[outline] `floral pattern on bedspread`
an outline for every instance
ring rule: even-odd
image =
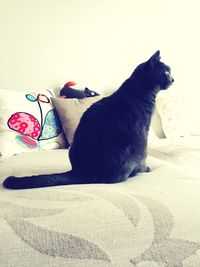
[[[15,242],[16,249],[12,252],[15,259],[12,266],[10,259],[7,264],[0,259],[1,267],[7,267],[18,266],[16,258],[21,256],[22,251],[26,255],[19,260],[26,266],[28,261],[30,266],[52,266],[133,266],[137,267],[144,266],[163,266],[167,267],[184,266],[198,266],[196,265],[186,265],[187,261],[194,257],[200,264],[200,258],[197,251],[200,250],[200,242],[189,240],[176,236],[175,225],[175,218],[169,206],[157,199],[145,195],[115,190],[105,186],[92,186],[59,187],[47,189],[14,191],[3,192],[4,197],[0,196],[0,219],[5,221],[3,229],[0,228],[0,240],[6,239],[6,233],[10,237],[2,247],[3,241],[0,241],[0,247],[5,258],[9,250],[9,246]],[[27,259],[26,254],[31,255],[32,263]],[[36,258],[38,263],[33,263]]]

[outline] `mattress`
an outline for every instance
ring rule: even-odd
[[[43,266],[124,266],[149,267],[165,266],[169,267],[178,266],[200,266],[200,141],[200,136],[190,138],[181,138],[172,140],[162,139],[157,140],[149,145],[147,161],[152,171],[148,173],[144,173],[131,178],[125,182],[117,184],[104,184],[74,185],[12,191],[0,187],[0,267]],[[62,172],[71,168],[66,149],[22,154],[14,156],[0,162],[0,183],[9,175],[19,176],[44,173]]]

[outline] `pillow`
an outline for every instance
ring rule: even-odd
[[[52,102],[55,107],[57,111],[62,124],[63,129],[68,142],[71,144],[73,140],[74,133],[77,127],[81,117],[84,112],[94,103],[102,98],[102,96],[97,96],[95,97],[90,97],[82,99],[77,99],[73,98],[69,99],[61,98],[51,98]]]
[[[65,145],[65,140],[60,122],[55,109],[51,104],[50,97],[55,95],[52,92],[48,90],[32,93],[25,93],[6,90],[0,90],[0,158],[2,159],[6,157],[24,152],[31,151],[47,150],[64,147]]]
[[[199,115],[200,111],[198,100],[194,99],[190,96],[178,95],[175,93],[164,93],[159,95],[157,99],[157,109],[160,116],[164,133],[167,139],[168,138],[187,137],[191,136],[200,135],[200,119]]]
[[[165,138],[165,135],[163,129],[161,120],[160,115],[158,112],[157,108],[155,108],[151,121],[150,130],[151,130],[150,133],[152,133],[153,132],[156,137],[161,138]]]

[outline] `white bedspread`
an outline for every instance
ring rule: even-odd
[[[187,172],[191,172],[191,176],[195,175],[200,173],[200,137],[189,137],[191,138],[167,139],[156,139],[149,144],[147,162],[153,171],[153,172],[147,175],[155,177],[154,173],[161,171],[162,174],[162,168],[169,168],[168,173],[170,172],[170,168],[176,168],[180,170],[180,173],[183,170]],[[12,175],[21,176],[28,175],[32,175],[44,173],[51,173],[62,172],[71,168],[68,156],[68,149],[58,149],[56,150],[26,153],[14,156],[0,162],[0,182],[2,182],[5,177]]]
[[[54,150],[49,150],[37,152],[24,153],[7,158],[6,160],[0,161],[0,177],[1,179],[12,175],[18,176],[33,175],[45,173],[51,173],[62,172],[66,170],[71,168],[71,165],[69,161],[68,154],[68,150],[66,149],[58,149]]]
[[[147,162],[153,171],[149,173],[141,174],[123,183],[117,184],[100,184],[63,186],[47,188],[12,191],[0,187],[0,267],[43,266],[86,266],[90,267],[101,266],[119,267],[123,266],[142,267],[200,266],[200,137],[193,137],[174,140],[157,140],[149,145]],[[4,161],[0,162],[0,183],[9,175],[19,176],[43,173],[61,172],[71,168],[66,150],[56,150],[37,153],[28,153],[9,158]]]

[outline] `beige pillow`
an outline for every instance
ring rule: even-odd
[[[81,99],[71,98],[73,99],[55,98],[51,98],[53,104],[59,116],[65,135],[69,144],[71,144],[73,140],[74,133],[79,123],[80,119],[82,115],[92,104],[96,102],[102,98],[102,96],[95,96],[97,97],[92,97]]]

